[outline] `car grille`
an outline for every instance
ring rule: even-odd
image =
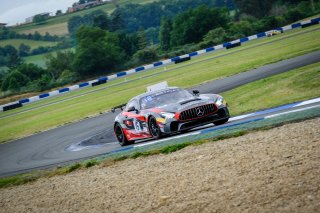
[[[206,104],[208,105],[204,105],[189,109],[181,112],[179,118],[179,120],[184,121],[182,120],[187,120],[199,118],[213,113],[217,110],[215,109],[217,109],[215,104]]]

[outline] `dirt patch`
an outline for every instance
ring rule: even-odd
[[[0,212],[165,212],[292,212],[319,212],[320,204],[320,118],[284,126],[265,131],[257,132],[236,138],[229,139],[197,146],[191,146],[170,155],[159,155],[119,162],[112,166],[107,167],[99,166],[74,172],[67,175],[41,179],[32,183],[0,190]]]

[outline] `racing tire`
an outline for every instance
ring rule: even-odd
[[[217,125],[221,125],[225,123],[230,119],[228,118],[224,118],[226,119],[222,119],[217,121],[212,122],[215,124],[213,125],[219,126]]]
[[[114,129],[115,134],[118,141],[121,146],[124,146],[129,145],[134,143],[134,141],[128,141],[126,137],[120,124],[118,123],[116,123]]]
[[[152,137],[152,138],[157,139],[159,139],[161,136],[161,132],[156,120],[152,115],[150,118],[149,116],[148,122],[149,132]]]

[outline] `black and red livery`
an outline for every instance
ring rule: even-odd
[[[151,138],[157,139],[164,135],[179,132],[183,132],[196,127],[211,123],[218,125],[226,123],[229,118],[229,112],[225,101],[222,96],[215,94],[201,94],[195,89],[192,94],[187,90],[175,87],[170,87],[168,88],[142,94],[131,99],[126,105],[123,111],[115,118],[114,129],[115,134],[121,146],[132,144],[136,140]]]

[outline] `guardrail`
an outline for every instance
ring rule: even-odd
[[[193,57],[224,48],[229,49],[241,46],[241,44],[252,40],[262,38],[268,36],[270,32],[276,30],[282,33],[289,30],[302,27],[303,28],[318,24],[320,23],[320,17],[308,20],[298,23],[277,28],[276,29],[260,33],[228,42],[215,46],[200,50],[187,54],[179,56],[169,59],[157,62],[147,65],[124,71],[111,75],[103,77],[87,82],[83,82],[79,84],[42,94],[28,98],[23,99],[0,106],[0,111],[5,111],[21,107],[26,104],[41,100],[50,97],[66,93],[75,90],[90,86],[95,86],[106,83],[110,80],[122,77],[128,75],[155,68],[169,64],[174,63],[180,63],[189,60]]]

